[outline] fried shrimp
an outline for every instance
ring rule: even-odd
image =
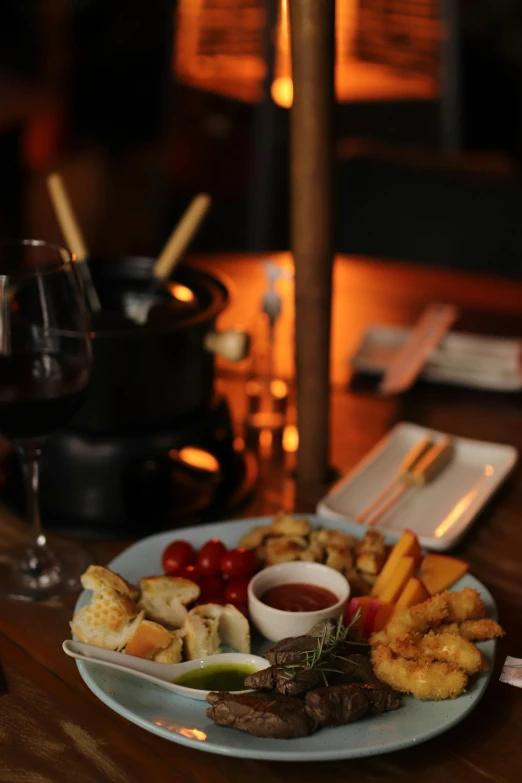
[[[459,631],[462,637],[471,641],[483,641],[504,636],[505,632],[499,624],[490,619],[485,618],[476,620],[468,620],[461,623],[459,627]]]
[[[445,620],[448,615],[448,602],[445,596],[442,594],[434,596],[426,601],[411,608],[403,609],[398,609],[393,615],[386,627],[386,632],[389,639],[392,639],[399,635],[407,633],[424,633]]]
[[[456,622],[461,623],[465,621],[481,619],[485,617],[486,611],[484,603],[477,590],[468,587],[458,592],[452,592],[446,591],[440,594],[440,597],[446,601],[447,607],[447,618],[448,622]]]
[[[376,676],[382,681],[399,691],[412,694],[416,699],[431,700],[441,700],[449,698],[453,699],[458,697],[466,688],[468,678],[465,672],[446,663],[440,662],[411,661],[401,657],[396,657],[390,648],[381,645],[374,648],[372,652],[372,662]]]
[[[439,634],[444,633],[448,633],[456,635],[460,635],[460,628],[459,623],[453,622],[451,623],[444,623],[433,630],[434,633]]]
[[[423,636],[409,634],[398,637],[391,641],[390,646],[393,652],[407,659],[425,662],[439,661],[447,663],[454,667],[461,669],[469,675],[490,668],[482,654],[474,644],[458,635],[447,633],[435,634],[431,632]]]

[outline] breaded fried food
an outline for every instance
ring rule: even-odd
[[[450,623],[444,623],[433,629],[433,632],[437,634],[446,633],[457,635],[460,635],[460,627],[458,623],[454,622]]]
[[[459,627],[460,636],[471,641],[483,641],[504,636],[505,632],[499,624],[492,620],[487,618],[476,620],[470,620],[462,622]]]
[[[481,598],[478,590],[467,587],[458,592],[452,592],[446,591],[440,594],[446,601],[448,610],[447,617],[447,622],[456,622],[461,623],[465,621],[480,619],[485,617],[486,611],[484,602]]]
[[[436,701],[446,699],[455,699],[465,690],[468,678],[466,673],[444,662],[411,661],[401,657],[396,657],[390,647],[379,645],[372,650],[372,662],[376,676],[394,689],[406,693],[410,693],[417,699]]]
[[[425,633],[433,627],[438,625],[448,618],[448,602],[444,594],[438,594],[424,602],[416,605],[410,608],[398,609],[392,616],[386,627],[387,636],[392,639],[402,634],[411,633]]]
[[[444,662],[463,670],[469,675],[489,669],[489,667],[483,655],[474,644],[458,635],[450,633],[444,633],[436,634],[431,632],[423,636],[412,634],[407,634],[397,637],[390,642],[390,647],[393,652],[402,657],[411,660],[431,662],[436,661]]]

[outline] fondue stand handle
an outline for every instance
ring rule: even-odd
[[[197,231],[211,204],[211,197],[207,194],[199,194],[193,200],[172,232],[152,271],[154,278],[159,281],[167,280]]]
[[[86,296],[92,311],[101,311],[101,304],[92,280],[86,260],[89,254],[86,244],[63,181],[61,175],[55,172],[47,176],[47,185],[56,216],[66,243],[73,256],[73,260],[77,261],[83,282]]]

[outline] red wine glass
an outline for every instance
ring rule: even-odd
[[[9,440],[20,456],[26,487],[28,514],[31,525],[27,543],[17,549],[4,551],[0,559],[0,595],[23,600],[42,600],[56,597],[80,587],[80,576],[92,560],[86,551],[73,542],[58,539],[50,545],[42,528],[38,500],[39,476],[39,457],[47,436],[67,422],[81,405],[90,376],[92,361],[87,307],[78,273],[68,250],[41,241],[25,240],[0,244],[0,434]]]

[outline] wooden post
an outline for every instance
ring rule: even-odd
[[[335,0],[289,0],[293,90],[293,103],[291,111],[291,212],[292,248],[295,265],[296,354],[297,404],[299,443],[297,459],[297,501],[304,511],[315,504],[324,488],[328,468],[329,450],[329,409],[330,331],[333,247],[333,127],[335,36]]]

